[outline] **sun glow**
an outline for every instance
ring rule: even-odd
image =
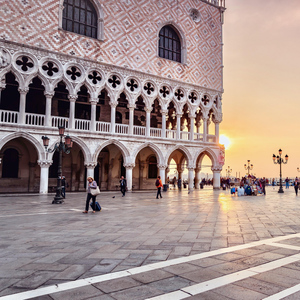
[[[231,144],[230,140],[227,136],[223,135],[220,135],[219,142],[224,145],[226,150],[227,150],[229,149]]]

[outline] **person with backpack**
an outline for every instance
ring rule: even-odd
[[[156,199],[159,199],[159,195],[161,199],[162,198],[161,191],[162,186],[163,188],[162,180],[161,182],[160,176],[158,176],[156,181],[155,184],[157,188],[157,194]]]

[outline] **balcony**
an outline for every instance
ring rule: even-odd
[[[149,131],[149,137],[155,139],[177,140],[202,143],[204,142],[211,143],[217,143],[217,136],[207,134],[205,139],[203,133],[193,133],[193,139],[191,139],[191,132],[185,131],[180,131],[179,138],[177,138],[177,130],[166,129],[164,136],[161,128],[153,128],[151,127]],[[112,124],[108,122],[96,121],[95,132],[93,133],[108,134],[114,134],[126,136],[130,135],[129,125],[125,124],[115,124],[114,133],[112,130]],[[30,113],[25,113],[25,122],[24,126],[41,127],[45,127],[45,115],[42,115]],[[0,124],[16,124],[20,125],[19,119],[19,112],[12,111],[0,110]],[[54,116],[50,116],[50,128],[56,128],[59,126],[63,126],[68,129],[71,129],[69,118]],[[74,130],[81,132],[91,132],[92,125],[90,120],[74,119]],[[146,137],[147,133],[146,127],[142,126],[135,126],[134,124],[132,134],[133,136]]]

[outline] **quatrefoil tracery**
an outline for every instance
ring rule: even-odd
[[[74,66],[72,67],[66,71],[67,75],[69,75],[71,79],[75,81],[77,78],[78,76],[78,78],[81,77],[81,73],[79,71],[77,67]]]
[[[108,81],[111,85],[114,89],[115,88],[119,85],[121,84],[121,82],[119,78],[115,75],[112,75],[108,80]]]
[[[154,91],[154,87],[152,83],[149,82],[144,85],[144,89],[148,95],[151,95]]]
[[[191,103],[193,103],[197,101],[197,95],[193,92],[192,91],[188,97],[190,99]]]
[[[204,95],[202,99],[200,100],[204,103],[205,107],[209,102],[211,100],[209,100],[207,95]]]
[[[127,87],[129,87],[130,91],[133,92],[138,88],[138,85],[136,80],[132,79],[130,79],[127,83]]]
[[[92,83],[96,85],[96,84],[102,80],[102,78],[100,74],[96,71],[92,71],[88,76],[88,77],[92,82]]]
[[[57,68],[53,62],[48,62],[42,66],[42,69],[46,72],[48,76],[52,77],[55,74],[53,73],[58,73],[59,69]]]
[[[27,71],[32,68],[33,68],[34,65],[33,62],[31,62],[29,58],[25,56],[22,56],[20,60],[19,58],[16,62],[17,65],[21,67],[22,71],[26,72]]]
[[[175,95],[178,101],[180,101],[184,96],[184,94],[181,89],[177,89],[175,93]]]
[[[165,86],[163,86],[160,90],[161,95],[165,98],[170,94],[169,89]]]

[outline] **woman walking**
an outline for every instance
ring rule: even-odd
[[[93,196],[91,193],[91,189],[95,189],[97,188],[97,184],[96,181],[94,181],[93,177],[89,177],[87,178],[88,182],[88,188],[86,202],[85,211],[82,212],[84,213],[88,213],[90,201],[91,198],[93,202],[93,213],[95,213],[96,200],[96,196]]]

